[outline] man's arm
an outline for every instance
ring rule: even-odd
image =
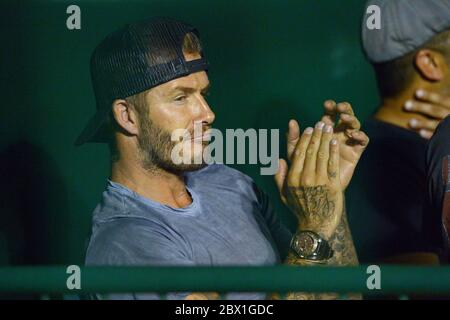
[[[342,219],[335,232],[329,241],[333,251],[333,256],[329,259],[320,264],[299,258],[295,252],[291,249],[284,263],[289,265],[302,266],[356,266],[359,264],[356,251],[354,246],[345,211],[343,211]],[[290,300],[314,300],[335,299],[339,298],[337,294],[329,293],[316,293],[295,292],[289,293],[283,298]],[[356,294],[352,294],[347,296],[351,299],[359,299],[362,297]]]
[[[290,123],[288,138],[288,157],[291,163],[291,167],[288,171],[287,164],[284,160],[280,160],[280,168],[275,178],[283,202],[297,215],[299,222],[297,232],[312,231],[316,233],[330,245],[334,253],[331,258],[319,262],[306,259],[300,256],[291,248],[285,263],[300,266],[320,265],[329,266],[358,265],[358,260],[350,231],[344,206],[344,191],[350,181],[357,163],[368,142],[367,136],[359,130],[360,126],[359,122],[354,115],[350,105],[346,103],[337,105],[331,101],[325,103],[326,112],[321,123],[317,125],[313,132],[307,129],[300,138],[300,130],[296,122]],[[330,299],[337,298],[337,294],[290,293],[284,298],[291,299]],[[333,134],[334,119],[338,112],[345,114],[337,124]],[[272,298],[280,298],[278,295]]]
[[[329,259],[321,263],[321,265],[332,266],[356,266],[359,264],[357,254],[353,242],[347,219],[346,212],[344,211],[340,222],[334,233],[329,240],[329,242],[333,251],[333,256]],[[285,261],[285,264],[305,266],[317,266],[319,263],[310,262],[307,260],[299,258],[295,252],[291,249]]]

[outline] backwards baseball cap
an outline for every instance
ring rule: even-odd
[[[373,63],[379,63],[393,60],[417,49],[437,34],[450,29],[450,0],[369,0],[366,5],[366,8],[371,5],[377,5],[380,9],[381,29],[370,29],[366,26],[366,22],[370,15],[365,14],[362,24],[362,38],[363,48],[369,61]]]
[[[116,99],[123,99],[177,78],[208,69],[208,63],[200,51],[201,58],[194,60],[186,61],[183,54],[182,46],[185,35],[191,32],[199,38],[199,32],[192,26],[183,22],[168,18],[162,18],[158,17],[140,22],[129,24],[107,36],[96,48],[92,54],[90,63],[91,77],[95,95],[97,110],[75,142],[75,146],[88,142],[108,142],[108,131],[107,120],[112,109],[112,102]]]

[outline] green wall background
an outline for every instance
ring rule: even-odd
[[[284,132],[290,118],[297,118],[303,127],[314,124],[321,114],[323,101],[328,98],[350,101],[361,120],[367,118],[378,103],[373,73],[361,53],[359,33],[365,0],[299,0],[283,1],[166,0],[162,1],[2,1],[0,23],[2,44],[0,61],[1,107],[0,138],[0,170],[2,179],[0,217],[0,264],[25,264],[82,263],[86,241],[90,230],[91,214],[101,195],[109,172],[108,150],[105,145],[93,144],[75,148],[72,143],[95,109],[89,74],[89,57],[96,44],[109,32],[128,22],[156,15],[171,16],[194,24],[200,31],[211,68],[209,73],[212,89],[209,101],[216,114],[216,128],[282,128],[281,153],[284,154]],[[283,221],[293,229],[295,219],[281,204],[271,176],[260,176],[258,165],[234,166],[251,176],[270,195]],[[75,3],[81,7],[82,30],[69,31],[66,27],[66,7]]]

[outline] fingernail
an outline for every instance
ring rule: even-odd
[[[412,127],[416,127],[417,126],[419,122],[415,119],[411,119],[409,122],[409,123]]]
[[[313,132],[313,128],[309,127],[305,129],[304,133],[309,134],[311,134]]]
[[[325,128],[326,129],[324,130],[327,134],[328,133],[332,132],[332,126],[330,125],[326,125]]]
[[[336,139],[332,139],[331,142],[332,145],[336,145],[337,144],[337,140]]]
[[[418,97],[424,97],[425,93],[424,90],[420,89],[416,91],[417,98]]]
[[[317,129],[318,129],[322,130],[325,124],[325,123],[321,121],[317,123],[315,127]]]
[[[406,102],[404,106],[406,110],[412,110],[413,106],[413,102],[410,100],[406,101]]]
[[[427,131],[423,129],[419,131],[419,133],[422,137],[426,137],[427,132],[425,132]]]

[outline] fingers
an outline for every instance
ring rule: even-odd
[[[354,114],[354,112],[351,106],[348,102],[344,102],[337,104],[332,100],[327,100],[324,104],[324,115],[320,120],[327,125],[334,125],[338,113],[340,113],[339,124],[345,126],[349,130],[359,130],[361,126],[359,121]]]
[[[345,130],[345,132],[349,137],[353,131],[361,129],[361,125],[358,119],[357,119],[351,106],[348,102],[342,102],[337,105],[337,109],[340,114],[338,125],[338,131],[343,130]]]
[[[311,139],[307,148],[304,162],[304,166],[300,181],[301,185],[310,186],[314,185],[316,176],[316,165],[319,147],[321,142],[324,125],[324,122],[318,122],[315,127]]]
[[[322,116],[321,121],[325,123],[327,125],[334,125],[337,114],[337,106],[335,101],[331,100],[328,100],[324,102],[324,115]]]
[[[421,129],[423,130],[419,130],[419,135],[423,138],[427,139],[431,139],[432,135],[433,137],[434,131],[429,130],[425,129]]]
[[[301,136],[293,153],[291,167],[288,171],[286,160],[280,159],[278,171],[275,176],[275,181],[280,192],[283,201],[285,201],[283,194],[283,188],[287,176],[287,185],[290,187],[307,186],[322,185],[328,184],[330,178],[335,178],[334,174],[338,174],[340,168],[336,168],[339,164],[339,154],[331,154],[332,150],[338,151],[337,140],[333,139],[333,127],[322,122],[318,122],[314,128],[307,128]],[[358,138],[362,145],[367,144],[368,139],[363,132]],[[332,140],[336,143],[331,143]]]
[[[366,147],[369,143],[369,137],[362,131],[356,131],[351,134],[352,142],[354,144],[359,145],[363,147]]]
[[[313,128],[308,127],[302,134],[292,155],[291,166],[287,177],[287,181],[290,186],[299,186],[300,180],[300,175],[303,169],[306,154],[306,150],[308,146],[312,136]]]
[[[293,152],[299,140],[300,136],[300,129],[299,125],[297,121],[293,119],[289,121],[287,137],[287,154],[288,160],[291,160]]]
[[[332,139],[330,145],[330,154],[328,162],[328,178],[331,184],[335,185],[336,186],[340,184],[339,175],[339,145],[335,139]]]
[[[320,185],[325,184],[328,179],[328,165],[329,159],[330,143],[332,139],[333,135],[333,127],[330,125],[325,125],[322,136],[319,149],[317,154],[316,171],[316,183]]]
[[[442,96],[436,93],[427,91],[422,89],[420,89],[416,91],[415,96],[416,98],[425,102],[431,102],[429,103],[440,105],[446,108],[450,109],[450,96]]]
[[[409,100],[404,104],[404,110],[410,112],[419,113],[427,116],[433,118],[441,120],[450,115],[450,109],[447,108],[441,105]]]
[[[278,170],[274,177],[276,185],[280,194],[280,196],[283,202],[287,202],[286,201],[283,191],[283,187],[286,177],[288,171],[288,167],[286,161],[283,159],[279,159],[279,163]]]
[[[420,119],[422,120],[416,119],[411,119],[408,123],[408,124],[411,128],[416,130],[419,131],[422,129],[424,129],[429,130],[434,132],[435,128],[436,129],[440,122],[439,120],[430,120]]]
[[[409,127],[415,130],[425,139],[430,139],[441,120],[450,115],[450,96],[445,96],[432,92],[421,89],[416,91],[415,96],[416,100],[407,100],[404,106],[404,110],[409,112],[421,114],[434,119],[419,119],[413,118],[408,122]]]
[[[421,136],[426,139],[431,139],[432,135],[433,137],[434,131],[423,129],[419,130],[420,137]]]
[[[352,115],[354,116],[354,112],[351,106],[348,102],[343,102],[338,104],[337,105],[337,109],[339,113],[343,113],[347,114]]]
[[[361,125],[359,121],[356,117],[357,116],[346,114],[347,113],[342,113],[340,117],[341,121],[341,124],[345,125],[347,129],[354,130],[359,130],[361,127]]]

